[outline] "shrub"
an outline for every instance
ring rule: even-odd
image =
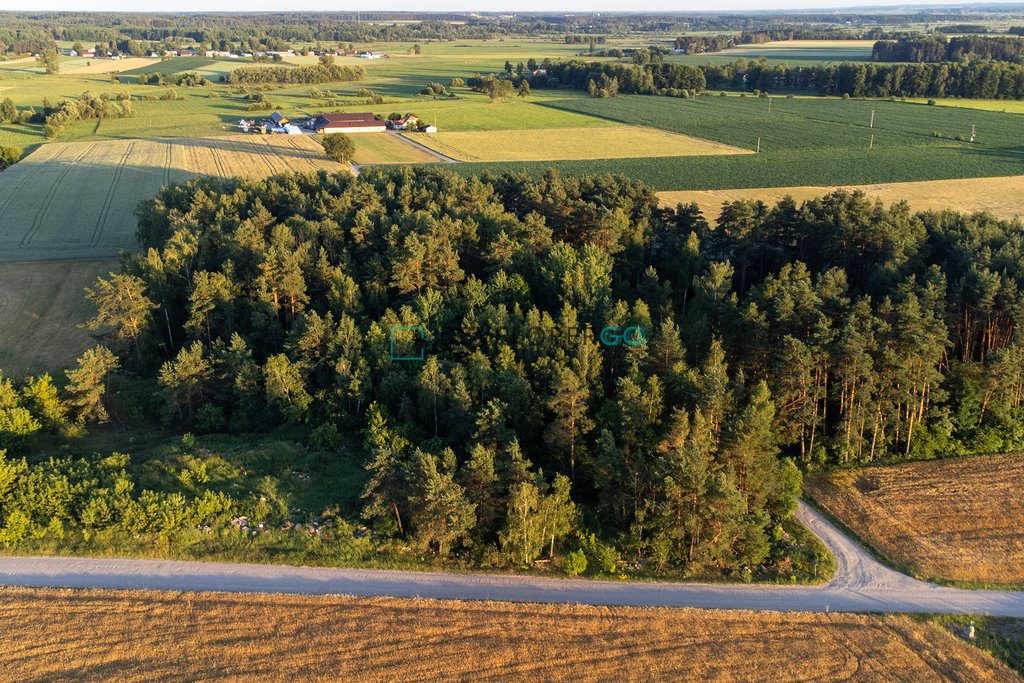
[[[22,150],[19,148],[11,146],[0,146],[0,171],[18,162],[21,158],[22,154]]]
[[[927,104],[931,106],[935,106],[937,103],[935,99],[929,99],[927,102]]]
[[[566,574],[570,576],[577,576],[586,571],[588,564],[585,553],[581,550],[574,550],[567,554],[564,559],[563,568]]]

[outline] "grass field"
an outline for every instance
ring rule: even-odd
[[[61,71],[77,76],[89,74],[107,74],[117,72],[123,72],[135,69],[145,69],[161,63],[158,59],[139,57],[125,58],[119,60],[76,58],[61,62]]]
[[[149,63],[133,69],[120,70],[119,77],[137,77],[138,75],[156,73],[163,75],[171,75],[179,73],[196,71],[201,68],[207,67],[218,61],[213,58],[194,56],[196,57],[174,57],[164,60],[148,60]]]
[[[85,299],[84,288],[94,284],[97,277],[120,269],[116,259],[86,261],[55,261],[32,263],[0,264],[0,366],[7,374],[20,375],[29,373],[52,372],[74,365],[74,361],[93,341],[89,332],[77,326],[94,314],[91,304]]]
[[[950,209],[966,213],[987,211],[998,218],[1009,220],[1024,215],[1024,175],[998,178],[979,178],[846,186],[846,189],[863,191],[871,198],[890,204],[899,201],[907,201],[913,210],[924,211]],[[718,217],[723,203],[739,200],[759,200],[771,205],[788,195],[799,203],[835,191],[838,187],[803,186],[798,187],[758,188],[723,190],[673,191],[657,193],[664,206],[674,207],[679,203],[696,203],[707,218],[713,221]]]
[[[134,209],[138,201],[153,195],[163,186],[196,174],[261,177],[287,171],[342,170],[346,167],[324,158],[321,146],[309,136],[236,136],[212,138],[141,140],[48,144],[4,172],[0,189],[0,263],[43,259],[92,258],[116,255],[120,249],[131,249],[136,247]]]
[[[0,588],[1,681],[166,680],[241,681],[343,680],[353,681],[502,680],[629,681],[652,680],[837,681],[1018,680],[1013,671],[981,650],[932,625],[904,617],[623,608],[367,598],[51,590]]]
[[[352,135],[356,148],[353,157],[354,162],[361,165],[372,164],[432,163],[439,161],[436,157],[404,141],[396,134],[378,134]],[[426,136],[417,136],[418,140]]]
[[[416,135],[415,140],[450,157],[462,161],[527,161],[542,160],[680,156],[732,154],[749,154],[747,150],[656,129],[636,126],[613,126],[600,128],[519,130],[458,132],[442,132],[430,135]]]
[[[890,467],[876,467],[807,477],[804,488],[823,508],[850,528],[885,557],[919,576],[969,582],[1024,584],[1024,536],[1021,532],[1021,523],[1024,518],[1024,455],[1007,455],[908,463]]]

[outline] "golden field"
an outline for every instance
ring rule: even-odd
[[[440,680],[643,681],[653,680],[732,681],[1001,681],[1020,680],[1012,671],[986,653],[933,626],[900,616],[619,608],[372,598],[54,590],[0,588],[0,681],[55,683],[62,681],[427,681]]]
[[[877,198],[887,205],[905,199],[913,210],[921,211],[951,209],[962,212],[988,211],[999,218],[1008,219],[1024,215],[1024,176],[962,179],[845,186],[848,190],[862,190],[872,199]],[[723,203],[740,200],[761,200],[771,205],[789,194],[799,203],[828,193],[840,188],[836,186],[801,186],[796,187],[762,188],[698,191],[674,191],[657,193],[662,205],[674,207],[678,203],[696,202],[710,222],[718,217]]]
[[[753,151],[666,131],[636,126],[614,125],[603,127],[520,130],[442,132],[416,136],[414,140],[458,161],[526,161],[603,159],[637,157],[664,157],[731,154],[752,154]]]
[[[188,139],[168,138],[46,144],[4,172],[0,188],[0,263],[46,259],[90,258],[116,256],[120,249],[136,249],[134,210],[139,200],[153,196],[162,186],[198,175],[263,177],[289,171],[345,171],[348,167],[326,159],[320,144],[309,136],[272,136],[238,135]]]
[[[1005,455],[941,460],[836,472],[806,478],[805,491],[826,511],[834,516],[891,561],[920,576],[970,582],[1024,584],[1024,536],[1021,525],[1024,515],[1024,455]]]

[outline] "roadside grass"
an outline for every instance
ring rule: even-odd
[[[896,568],[922,579],[973,588],[1024,588],[1024,538],[1020,533],[1020,520],[1024,518],[1024,503],[1019,494],[1024,487],[1024,457],[1017,455],[958,458],[810,474],[805,480],[805,492],[825,511]]]
[[[937,680],[1006,681],[1015,676],[1007,666],[934,625],[900,616],[732,611],[329,596],[0,588],[0,655],[5,663],[1,680],[64,680],[88,678],[125,681],[181,679],[212,681],[245,680],[345,680],[349,681],[473,679],[482,677],[560,681],[637,680],[740,680],[773,683],[782,680]]]
[[[963,615],[937,614],[935,615],[915,615],[910,618],[920,621],[926,621],[946,630],[987,652],[1024,676],[1024,619],[1003,618],[980,615]],[[975,627],[975,638],[972,642],[966,637],[970,626]]]

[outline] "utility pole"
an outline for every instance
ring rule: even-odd
[[[873,129],[874,120],[875,116],[875,110],[871,110],[871,115],[869,128]]]
[[[971,135],[970,142],[973,143],[976,141],[976,125],[972,123],[972,130]]]
[[[869,149],[873,149],[873,147],[874,135],[872,134],[870,138],[869,147]]]
[[[756,153],[760,154],[761,143],[761,139],[759,136],[757,139],[757,144]]]
[[[769,97],[768,99],[769,101],[768,111],[770,114],[772,106],[773,98]]]

